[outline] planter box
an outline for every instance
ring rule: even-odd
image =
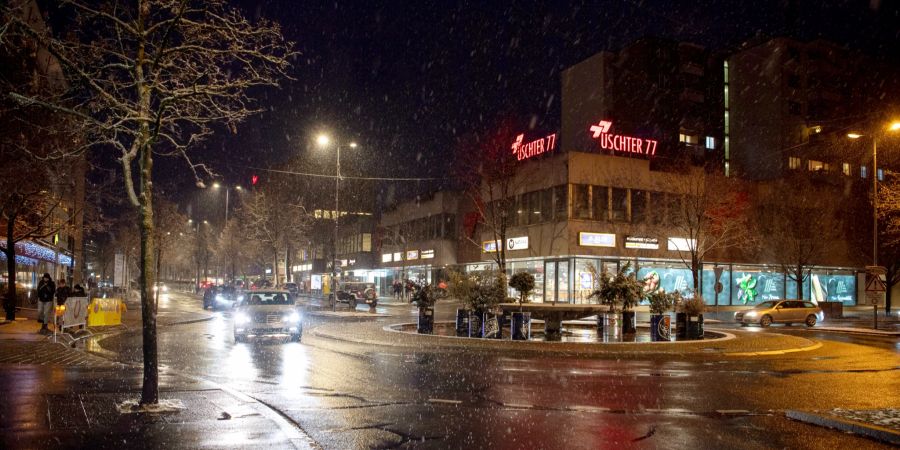
[[[703,324],[704,320],[702,314],[696,316],[689,316],[689,320],[687,326],[687,339],[692,340],[698,340],[704,338],[704,331]]]
[[[686,313],[678,312],[680,313],[676,313],[676,339],[687,339],[688,317]]]
[[[457,336],[468,336],[469,332],[469,323],[470,311],[465,309],[457,309],[456,314],[455,328]]]
[[[502,335],[501,320],[499,315],[489,313],[485,313],[482,325],[482,337],[488,339],[500,339]]]
[[[635,311],[624,311],[621,313],[622,321],[622,330],[623,334],[636,334]]]
[[[419,308],[417,327],[417,332],[420,334],[433,334],[434,322],[434,308]]]
[[[671,316],[667,314],[661,314],[659,315],[650,315],[650,327],[651,341],[657,342],[664,341],[671,341]]]
[[[510,335],[512,340],[529,340],[531,336],[531,314],[528,312],[513,312],[512,315]]]

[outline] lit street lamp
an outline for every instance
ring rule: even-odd
[[[878,178],[877,155],[877,141],[880,133],[875,132],[868,135],[872,141],[873,169],[872,171],[873,181],[873,266],[878,266]],[[900,130],[900,121],[896,121],[889,124],[886,128],[887,131],[896,131]],[[846,136],[851,139],[858,139],[867,135],[850,131]],[[889,305],[886,305],[886,314],[890,314]]]
[[[341,176],[340,173],[340,153],[341,147],[340,143],[335,143],[336,155],[335,185],[334,222],[334,232],[332,250],[331,292],[332,298],[332,309],[336,310],[337,296],[336,272],[337,274],[336,258],[339,224],[339,184]],[[329,146],[331,142],[331,138],[325,134],[321,134],[316,137],[316,141],[319,146],[324,148]],[[351,148],[355,148],[358,146],[354,141],[347,144]]]

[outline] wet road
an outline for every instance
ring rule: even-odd
[[[787,332],[824,341],[819,350],[767,357],[728,358],[699,355],[693,357],[649,355],[624,359],[577,358],[489,352],[376,348],[347,343],[325,348],[270,339],[235,345],[232,340],[230,312],[221,312],[210,321],[164,327],[160,335],[162,369],[195,375],[236,389],[270,405],[288,416],[325,448],[645,448],[658,447],[681,448],[881,448],[874,441],[785,419],[784,410],[868,409],[900,406],[900,362],[897,338],[862,337],[776,327],[758,332]],[[140,362],[140,335],[127,334],[105,339],[101,344],[123,362]],[[199,311],[199,301],[174,293],[169,298],[168,313]],[[410,321],[412,310],[407,307],[378,307],[395,317],[378,319],[390,323]],[[307,318],[306,332],[329,319]]]

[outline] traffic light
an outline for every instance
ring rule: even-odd
[[[251,178],[251,185],[254,185],[254,187],[257,183],[259,178],[258,175],[252,175]]]

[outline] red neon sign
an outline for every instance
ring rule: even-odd
[[[592,137],[599,140],[602,149],[626,153],[634,153],[649,156],[655,156],[658,141],[654,140],[614,134],[609,132],[612,125],[611,121],[602,120],[596,125],[592,125],[589,130],[592,132]]]
[[[513,155],[516,155],[518,161],[526,159],[551,151],[555,149],[556,133],[527,143],[523,143],[524,138],[524,134],[519,134],[511,147]]]

